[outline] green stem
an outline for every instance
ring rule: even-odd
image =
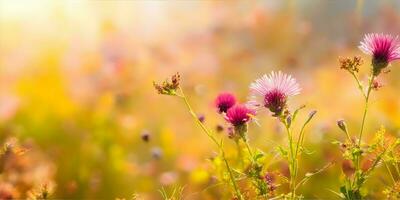
[[[294,199],[295,197],[296,184],[295,183],[295,169],[297,164],[296,163],[296,159],[294,156],[293,144],[293,140],[291,130],[287,123],[285,122],[283,122],[285,126],[288,136],[289,147],[290,151],[289,157],[290,175],[290,179],[289,183],[291,192],[291,199]]]
[[[398,175],[399,177],[400,175],[400,171],[398,166],[396,162],[394,165],[397,173]]]
[[[391,179],[395,185],[396,182],[392,173],[389,167],[386,162],[386,161],[383,160],[383,162],[386,168],[390,175]]]
[[[193,118],[202,129],[207,135],[218,147],[221,153],[221,156],[227,168],[230,178],[231,181],[234,188],[235,192],[237,196],[240,200],[243,200],[243,197],[236,183],[231,169],[227,160],[225,156],[225,153],[222,147],[222,146],[217,140],[211,133],[198,118],[192,108],[183,92],[183,91],[179,86],[179,88],[181,95],[176,95],[184,100],[185,104],[189,111],[189,112]]]
[[[252,151],[246,138],[245,139],[245,135],[244,135],[241,137],[243,141],[244,142],[247,149],[252,159],[251,158],[252,162],[255,162]]]
[[[310,122],[311,118],[309,118],[303,125],[300,132],[296,146],[295,151],[294,158],[293,158],[295,162],[294,173],[294,182],[297,179],[299,163],[298,159],[298,155],[300,147],[302,147],[304,139],[304,134],[305,136],[304,130],[307,124]],[[294,194],[294,191],[293,192]]]
[[[365,124],[366,117],[368,110],[368,105],[370,94],[372,89],[372,85],[374,77],[373,73],[369,78],[369,80],[367,92],[366,95],[363,91],[363,94],[365,98],[365,104],[363,116],[361,126],[359,136],[359,138],[358,145],[360,149],[361,147],[362,136]],[[360,167],[361,155],[360,155],[358,156],[357,157],[357,171]]]
[[[239,162],[241,167],[244,167],[243,158],[242,151],[241,149],[239,140],[235,140],[236,145],[237,149],[238,159],[239,157]]]
[[[359,147],[361,144],[362,136],[364,128],[365,122],[366,117],[368,109],[368,104],[370,95],[372,88],[372,86],[371,88],[373,81],[374,77],[372,74],[369,79],[369,83],[367,93],[365,96],[365,106],[363,116],[362,122],[360,130],[359,139]]]
[[[356,75],[355,73],[351,73],[355,80],[356,80],[358,87],[362,94],[363,94],[364,98],[366,98],[366,96],[364,92],[363,87],[360,81]]]

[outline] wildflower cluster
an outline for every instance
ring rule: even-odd
[[[372,56],[371,61],[371,68],[367,85],[363,85],[358,76],[359,69],[363,63],[362,59],[358,56],[351,58],[339,58],[340,68],[346,70],[352,75],[356,82],[360,91],[364,98],[365,105],[358,137],[352,137],[344,120],[339,120],[337,123],[338,127],[346,134],[346,141],[342,142],[333,142],[340,146],[343,155],[342,170],[344,174],[344,182],[340,189],[340,197],[346,199],[364,199],[368,194],[363,188],[371,173],[382,161],[387,167],[388,157],[393,153],[393,149],[398,145],[398,141],[388,142],[385,136],[385,131],[382,127],[376,134],[376,138],[370,144],[364,143],[362,139],[368,108],[369,99],[372,91],[383,87],[376,79],[381,73],[391,62],[400,58],[400,44],[398,38],[390,35],[378,34],[367,34],[359,47],[362,52]],[[393,196],[395,189],[396,182],[394,180],[394,185],[385,191],[388,196]]]
[[[219,158],[224,162],[230,185],[235,193],[234,198],[237,199],[249,198],[253,195],[246,193],[239,187],[236,180],[241,179],[249,180],[257,198],[271,198],[300,199],[303,195],[296,195],[297,188],[303,184],[312,176],[322,171],[321,169],[313,173],[309,173],[301,180],[297,181],[299,166],[299,156],[303,151],[305,128],[317,112],[311,111],[298,134],[292,130],[292,126],[295,122],[297,115],[304,105],[292,112],[289,110],[289,98],[299,94],[301,90],[296,80],[289,75],[279,72],[271,72],[250,84],[250,95],[247,103],[239,103],[236,98],[232,93],[226,92],[221,93],[215,98],[214,103],[217,111],[229,125],[227,129],[228,137],[234,141],[238,148],[237,160],[241,163],[238,167],[229,163],[225,155],[222,143],[218,141],[217,137],[205,126],[202,120],[196,115],[179,85],[176,88],[170,87],[171,83],[165,81],[162,85],[154,84],[156,90],[161,94],[171,95],[179,97],[183,99],[192,116],[211,140],[216,144],[220,152]],[[289,192],[280,194],[276,194],[276,188],[282,184],[277,183],[275,178],[276,174],[266,170],[266,166],[265,153],[258,149],[252,148],[249,142],[248,131],[248,125],[264,107],[271,112],[273,117],[278,119],[282,123],[286,130],[288,135],[288,143],[286,147],[277,147],[282,156],[288,163],[290,170],[290,177],[284,177],[284,183],[289,183]],[[221,132],[224,128],[219,125],[216,130]]]
[[[196,114],[193,109],[179,84],[180,80],[179,74],[172,76],[170,81],[165,81],[161,84],[154,83],[155,89],[161,94],[179,97],[183,100],[192,117],[206,134],[218,147],[219,153],[212,161],[221,173],[220,178],[231,187],[233,193],[233,199],[303,199],[303,195],[297,193],[299,187],[305,184],[311,177],[326,170],[332,163],[327,164],[314,172],[305,173],[303,177],[299,179],[300,159],[302,154],[306,152],[304,145],[306,128],[318,111],[312,109],[301,125],[299,131],[295,129],[299,114],[306,106],[301,106],[296,109],[291,109],[290,102],[291,98],[300,94],[301,89],[295,78],[279,71],[266,74],[252,82],[249,87],[250,93],[247,103],[240,103],[234,94],[229,92],[222,92],[214,100],[216,111],[228,124],[226,129],[220,124],[216,126],[216,132],[226,131],[228,136],[237,145],[237,156],[235,160],[227,159],[223,144],[223,137],[218,136],[206,127],[205,116]],[[365,53],[372,56],[370,73],[367,85],[360,80],[359,75],[360,70],[364,63],[363,59],[359,56],[339,58],[340,68],[350,73],[355,80],[360,91],[363,95],[365,106],[358,136],[354,136],[349,130],[344,119],[338,120],[337,125],[346,136],[345,141],[335,141],[342,153],[343,158],[341,164],[343,175],[343,183],[339,189],[338,197],[345,199],[363,199],[368,196],[368,192],[364,188],[373,171],[378,167],[384,165],[391,177],[393,184],[387,186],[383,192],[388,198],[397,199],[400,195],[400,180],[397,180],[400,175],[400,152],[398,148],[400,140],[386,135],[384,127],[378,130],[373,141],[364,142],[362,138],[368,109],[370,94],[383,86],[377,79],[381,73],[391,62],[400,58],[400,43],[397,37],[380,34],[367,34],[359,48]],[[286,131],[286,145],[275,147],[276,151],[287,164],[289,173],[273,172],[269,167],[266,153],[259,149],[251,146],[249,136],[249,123],[260,117],[265,109]],[[148,140],[147,135],[142,135],[143,140]],[[277,188],[287,184],[287,188]],[[283,178],[280,182],[276,177]]]

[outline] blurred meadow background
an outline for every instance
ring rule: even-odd
[[[162,199],[158,189],[169,191],[183,186],[186,199],[221,199],[228,191],[222,186],[216,186],[209,159],[215,154],[216,148],[191,119],[181,100],[157,94],[152,85],[152,80],[161,81],[178,71],[182,77],[182,86],[197,113],[205,116],[205,124],[212,128],[226,124],[213,107],[213,99],[220,91],[232,91],[244,102],[249,92],[248,86],[256,78],[274,69],[295,75],[303,89],[302,94],[292,99],[292,108],[307,103],[307,110],[315,109],[319,112],[306,133],[306,146],[313,152],[302,160],[302,173],[316,169],[331,161],[337,164],[310,180],[300,191],[308,198],[331,199],[336,196],[328,190],[337,191],[339,186],[341,151],[331,142],[346,137],[336,126],[336,119],[345,118],[350,125],[349,130],[358,130],[363,109],[362,98],[350,75],[339,69],[338,56],[360,55],[367,59],[361,72],[368,72],[369,58],[356,48],[365,33],[378,32],[400,34],[400,0],[320,0],[210,1],[66,1],[26,1],[0,0],[0,144],[12,143],[25,151],[1,163],[0,191],[11,191],[15,198],[25,198],[28,191],[43,184],[52,185],[54,198],[87,199],[100,199],[131,198],[134,194],[143,199]],[[380,77],[385,87],[372,95],[365,136],[369,139],[382,124],[394,136],[400,135],[400,63],[393,62],[390,74]],[[250,143],[266,152],[272,151],[274,144],[282,142],[282,129],[266,112],[258,116],[260,125],[250,124]],[[376,198],[382,198],[382,185],[390,179],[377,172],[368,184],[374,186]],[[219,136],[224,137],[228,157],[235,154],[234,143],[228,139],[224,131]],[[270,167],[282,166],[279,160],[273,160]],[[143,141],[142,135],[149,133],[149,142]],[[305,118],[308,112],[304,112],[300,117]]]

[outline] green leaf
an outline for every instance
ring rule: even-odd
[[[264,156],[264,154],[263,153],[259,153],[254,156],[254,160],[256,160],[256,161]]]

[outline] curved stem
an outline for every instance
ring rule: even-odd
[[[217,140],[211,133],[198,118],[192,108],[183,92],[183,91],[179,86],[180,94],[182,95],[176,95],[179,97],[183,99],[187,108],[188,108],[189,112],[193,118],[202,129],[207,135],[218,147],[220,152],[221,152],[221,156],[225,164],[229,174],[231,182],[234,188],[236,194],[240,200],[244,199],[236,183],[231,169],[227,160],[225,156],[225,152],[223,151],[222,144],[220,144]]]

